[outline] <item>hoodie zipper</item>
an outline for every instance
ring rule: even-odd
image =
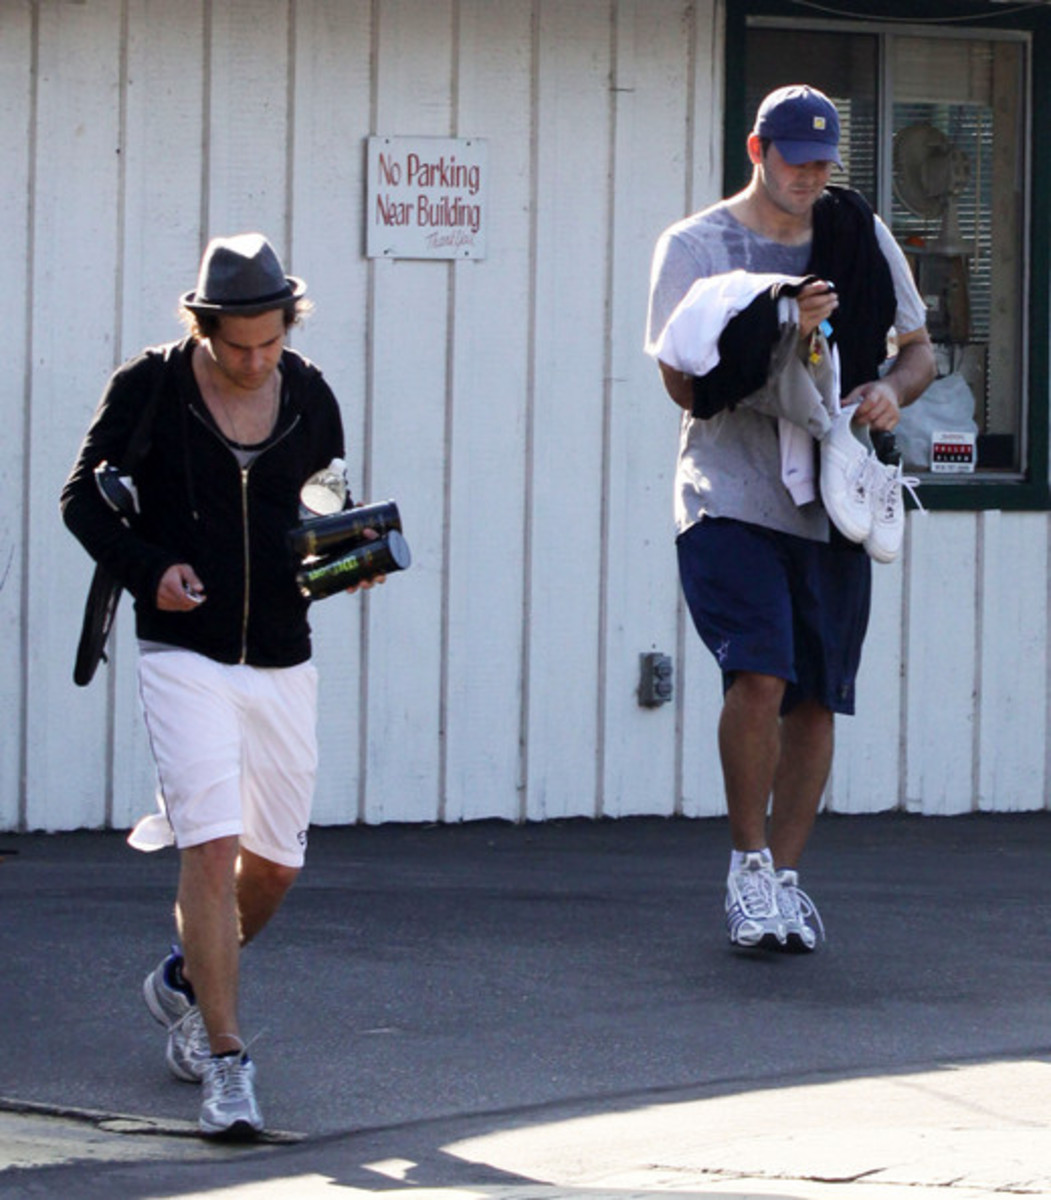
[[[249,527],[248,482],[251,463],[246,466],[240,467],[243,544],[243,561],[244,583],[242,616],[240,666],[247,661],[247,642],[250,605],[249,601],[251,577],[251,558],[249,548]]]
[[[248,486],[251,467],[265,454],[286,439],[299,424],[300,416],[297,412],[289,425],[257,454],[247,466],[241,466],[234,457],[239,474],[240,482],[244,582],[239,664],[244,665],[247,660],[247,646],[250,612],[251,556],[250,552]],[[196,418],[213,437],[233,456],[233,452],[222,436],[194,406],[189,406]]]

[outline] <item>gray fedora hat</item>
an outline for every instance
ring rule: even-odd
[[[202,259],[196,289],[181,296],[181,306],[192,312],[206,314],[252,315],[287,306],[300,298],[306,291],[306,282],[293,276],[287,276],[271,244],[260,233],[247,233],[228,237],[217,237],[210,240]]]

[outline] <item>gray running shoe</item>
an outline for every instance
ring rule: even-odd
[[[785,949],[791,952],[808,953],[815,950],[819,939],[825,941],[824,925],[816,906],[807,894],[798,885],[798,873],[790,869],[781,869],[775,874],[779,885],[777,896],[779,910],[785,925],[787,935]]]
[[[786,941],[786,933],[777,898],[778,884],[772,865],[761,853],[753,852],[746,855],[742,867],[728,874],[726,902],[726,928],[731,944],[744,948],[781,949]]]
[[[199,1129],[206,1138],[230,1141],[251,1141],[263,1128],[263,1118],[254,1094],[254,1081],[255,1067],[243,1048],[238,1054],[220,1057],[212,1056],[205,1063],[202,1083],[203,1093],[199,1119]]]
[[[201,1083],[205,1063],[210,1056],[209,1043],[201,1014],[191,995],[171,983],[172,973],[177,965],[181,965],[181,955],[173,948],[172,953],[159,964],[143,981],[143,995],[147,1007],[154,1018],[168,1029],[166,1060],[171,1073],[181,1080],[193,1083]]]

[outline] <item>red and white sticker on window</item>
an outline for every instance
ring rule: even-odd
[[[977,435],[972,432],[936,431],[932,433],[931,460],[931,473],[971,473],[975,471],[977,455],[976,447]]]

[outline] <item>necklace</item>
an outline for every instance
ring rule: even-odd
[[[246,425],[243,430],[235,419],[233,410],[220,389],[215,391],[227,421],[233,442],[241,446],[253,446],[265,441],[273,430],[277,415],[280,387],[280,373],[276,370],[272,373],[269,383],[269,395],[264,403],[261,399],[253,398],[242,410],[242,418],[246,419]]]
[[[266,440],[274,428],[279,407],[281,379],[279,370],[275,368],[264,386],[267,390],[264,397],[261,389],[249,398],[234,404],[229,403],[223,388],[213,377],[206,360],[202,360],[200,369],[195,371],[202,394],[220,432],[230,441],[240,446],[255,446]],[[240,416],[235,417],[235,409]]]

